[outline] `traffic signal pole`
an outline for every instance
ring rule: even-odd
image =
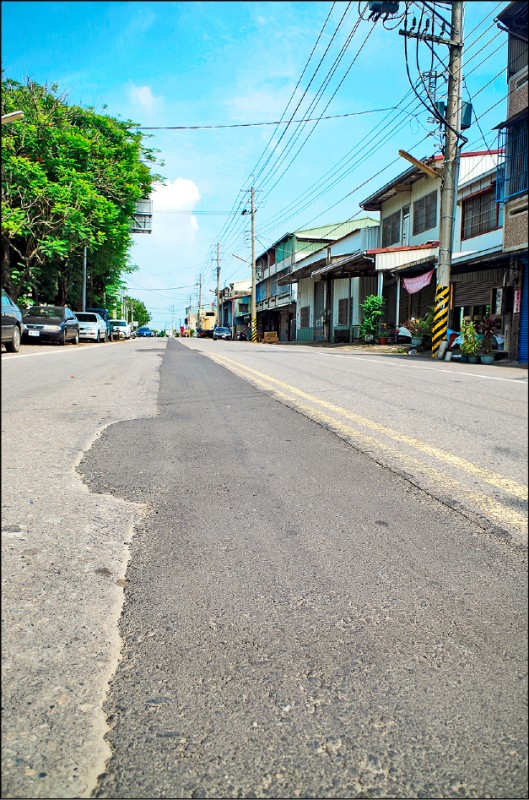
[[[454,225],[460,157],[459,134],[461,86],[463,7],[463,2],[452,2],[451,19],[452,28],[449,47],[448,92],[444,144],[444,158],[441,190],[440,217],[439,250],[432,336],[432,357],[436,358],[441,344],[447,337],[450,296],[450,276],[453,247]]]

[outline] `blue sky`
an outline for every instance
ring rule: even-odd
[[[42,84],[57,83],[72,103],[89,106],[146,127],[188,126],[187,130],[154,130],[148,144],[159,149],[166,184],[154,193],[153,234],[135,236],[131,259],[140,269],[127,277],[127,292],[146,303],[156,328],[171,324],[173,305],[176,325],[183,320],[186,305],[198,302],[198,281],[202,275],[203,303],[211,302],[216,284],[217,242],[220,246],[221,284],[250,277],[250,217],[240,215],[249,199],[248,187],[256,183],[256,255],[288,231],[347,220],[360,212],[359,203],[409,165],[397,156],[400,147],[420,157],[439,152],[440,140],[426,110],[412,94],[405,67],[404,38],[398,34],[399,23],[358,21],[365,2],[2,2],[2,50],[4,75],[22,82],[27,76]],[[467,151],[497,146],[494,127],[506,117],[506,38],[493,21],[507,2],[466,2],[463,99],[472,99],[477,120],[467,132]],[[448,49],[437,45],[434,57],[423,43],[419,49],[419,68],[441,71]],[[409,63],[413,82],[417,79],[415,42],[409,42]],[[295,120],[327,116],[334,118],[301,124]],[[251,125],[292,119],[291,125]],[[448,3],[436,3],[439,11],[449,18]],[[419,22],[422,4],[414,3],[414,11]],[[438,94],[443,97],[443,79],[438,80]],[[344,56],[335,68],[335,59],[343,50]],[[191,129],[195,126],[241,126]]]

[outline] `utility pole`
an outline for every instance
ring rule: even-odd
[[[464,1],[454,0],[451,4],[451,15],[449,39],[429,34],[424,31],[400,30],[399,33],[407,37],[447,45],[449,49],[448,78],[448,91],[444,132],[443,165],[440,204],[439,250],[432,334],[432,357],[437,358],[441,343],[446,340],[450,302],[450,278],[454,228],[460,156],[461,71],[462,65],[463,31],[463,15]]]
[[[217,304],[217,326],[221,326],[220,313],[220,270],[221,272],[220,263],[220,243],[217,243],[217,288],[216,292]]]
[[[83,256],[83,269],[82,292],[82,309],[83,313],[86,309],[86,298],[87,276],[87,247],[84,247]]]
[[[201,318],[202,296],[202,275],[200,272],[199,279],[199,300],[197,314],[197,330],[201,328]]]
[[[256,344],[257,341],[257,328],[256,305],[256,274],[255,251],[255,189],[252,185],[251,192],[251,259],[252,263],[251,280],[251,341]]]
[[[460,125],[461,71],[462,61],[461,54],[463,43],[463,2],[452,2],[451,19],[452,32],[449,47],[448,89],[443,170],[441,192],[440,237],[434,317],[432,332],[432,357],[436,358],[441,342],[445,341],[447,335],[450,295],[450,276],[453,245],[454,224],[460,157],[459,134]]]

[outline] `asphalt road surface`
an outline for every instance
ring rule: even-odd
[[[306,415],[278,401],[273,391],[244,380],[188,344],[169,340],[163,358],[157,416],[127,420],[106,428],[88,451],[79,467],[90,491],[145,506],[132,539],[121,622],[122,656],[105,703],[112,755],[92,794],[108,798],[201,797],[527,797],[526,630],[526,562],[517,540],[494,535]]]

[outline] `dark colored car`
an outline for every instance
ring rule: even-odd
[[[23,315],[19,308],[11,299],[4,289],[2,289],[2,312],[1,335],[1,341],[9,352],[18,352],[22,336],[24,326],[22,321]]]
[[[25,328],[23,335],[23,340],[36,342],[40,341],[55,342],[64,346],[68,340],[75,344],[79,343],[79,322],[73,311],[65,306],[42,305],[29,308],[23,316],[23,321]]]
[[[213,332],[213,340],[221,339],[224,340],[231,340],[232,336],[231,335],[231,329],[227,327],[216,327]]]
[[[155,335],[148,326],[142,326],[137,329],[136,333],[138,337],[151,337]]]

